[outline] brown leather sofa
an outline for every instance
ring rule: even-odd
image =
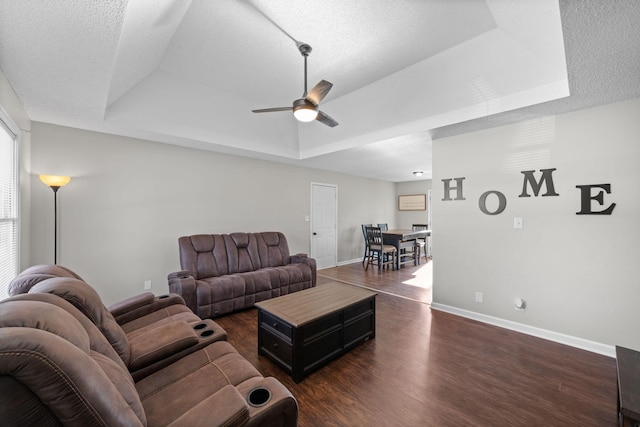
[[[226,341],[214,342],[136,381],[132,378],[122,359],[95,324],[69,302],[51,293],[32,293],[19,295],[0,302],[0,425],[31,426],[189,426],[296,426],[298,409],[295,399],[283,385],[273,378],[265,378]]]
[[[135,380],[141,379],[153,372],[213,342],[227,339],[227,332],[211,319],[202,320],[184,305],[182,298],[176,295],[165,298],[144,296],[130,298],[121,303],[116,304],[116,314],[120,314],[120,321],[124,318],[129,321],[122,324],[103,304],[101,298],[95,290],[70,270],[59,266],[40,265],[29,268],[12,280],[9,286],[9,293],[15,295],[19,292],[26,292],[25,299],[33,299],[33,295],[47,293],[52,294],[69,302],[88,318],[102,333],[116,350]],[[155,312],[150,308],[155,303],[142,304],[152,299],[157,301]],[[174,300],[169,306],[164,301],[168,299]],[[54,277],[60,273],[63,277]]]
[[[316,286],[316,261],[305,254],[290,255],[287,240],[281,232],[262,232],[260,233],[240,233],[205,235],[205,234],[180,237],[178,241],[182,271],[171,273],[168,277],[170,292],[181,295],[190,309],[202,318],[214,318],[223,314],[253,306],[256,302]]]
[[[158,322],[167,322],[183,320],[188,322],[198,320],[190,309],[186,307],[184,301],[178,294],[168,294],[155,296],[151,291],[131,297],[107,308],[119,325],[128,333],[141,328],[150,324],[158,324]],[[66,277],[78,279],[86,283],[77,273],[66,267],[59,265],[47,265],[43,264],[29,267],[22,272],[11,281],[8,287],[8,292],[10,296],[29,292],[33,286],[46,279],[60,277]]]

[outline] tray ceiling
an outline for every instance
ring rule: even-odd
[[[431,140],[439,136],[491,125],[491,117],[514,117],[529,106],[538,106],[541,115],[550,101],[572,98],[574,80],[585,74],[605,48],[612,57],[611,46],[594,45],[595,51],[581,50],[572,57],[564,52],[579,46],[577,36],[589,40],[594,36],[577,34],[593,12],[600,12],[598,27],[587,30],[603,32],[610,25],[615,34],[629,30],[632,36],[614,42],[626,44],[621,50],[637,48],[637,25],[623,25],[639,15],[634,1],[619,1],[624,13],[589,2],[560,2],[552,0],[369,1],[309,0],[295,4],[284,0],[109,0],[25,0],[0,2],[0,65],[32,120],[277,161],[397,182],[413,180],[413,170],[425,170],[422,180],[431,176]],[[333,129],[316,122],[298,123],[290,112],[254,114],[251,109],[287,106],[303,94],[303,61],[295,41],[309,43],[313,49],[308,60],[309,87],[324,78],[335,85],[320,107],[341,124]],[[622,73],[638,71],[636,57]],[[576,60],[587,66],[571,74]]]

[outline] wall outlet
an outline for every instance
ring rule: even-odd
[[[144,282],[144,290],[151,290],[152,286],[152,282],[151,280],[147,280],[145,281]]]
[[[476,292],[475,295],[475,301],[478,303],[483,303],[483,293],[481,292]]]

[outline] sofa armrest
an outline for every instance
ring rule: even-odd
[[[299,262],[304,262],[301,260],[308,259],[309,259],[307,254],[305,253],[299,253],[290,256],[290,263]]]
[[[274,420],[277,420],[277,425],[285,427],[296,427],[298,424],[298,405],[296,400],[289,390],[279,381],[275,378],[271,377],[266,377],[253,386],[252,390],[259,388],[266,388],[270,393],[270,400],[262,406],[253,406],[249,405],[250,417],[249,426],[275,425]]]
[[[298,253],[300,254],[290,255],[290,263],[302,263],[307,264],[311,268],[312,276],[312,285],[315,286],[316,284],[316,268],[317,270],[316,261],[314,258],[309,258],[305,253]]]
[[[173,305],[185,305],[185,302],[181,296],[176,294],[168,294],[157,296],[150,292],[146,292],[126,299],[120,302],[111,305],[108,309],[114,317],[118,324],[122,325],[149,314]]]
[[[152,304],[155,298],[154,294],[150,292],[147,292],[142,294],[136,295],[114,304],[108,307],[108,309],[115,318],[126,313],[133,310],[143,307],[147,305]]]
[[[193,313],[197,313],[196,283],[195,278],[187,271],[182,270],[177,272],[170,273],[168,276],[169,288],[170,292],[180,295],[184,300],[187,307],[191,309]]]
[[[171,322],[150,329],[142,334],[137,334],[135,340],[130,341],[130,355],[129,370],[134,371],[149,365],[160,360],[165,359],[187,348],[198,344],[199,340],[198,336],[190,325],[185,322]]]
[[[231,427],[244,425],[249,419],[249,411],[244,399],[234,386],[230,385],[226,385],[215,393],[200,402],[171,423],[168,427],[197,427],[226,426]]]

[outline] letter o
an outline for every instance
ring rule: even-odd
[[[507,203],[506,198],[504,194],[498,191],[492,190],[493,191],[488,191],[482,194],[479,199],[479,207],[482,212],[488,215],[496,215],[502,213],[506,208]],[[498,197],[498,205],[497,209],[493,212],[488,211],[486,205],[486,201],[489,195],[494,194]]]

